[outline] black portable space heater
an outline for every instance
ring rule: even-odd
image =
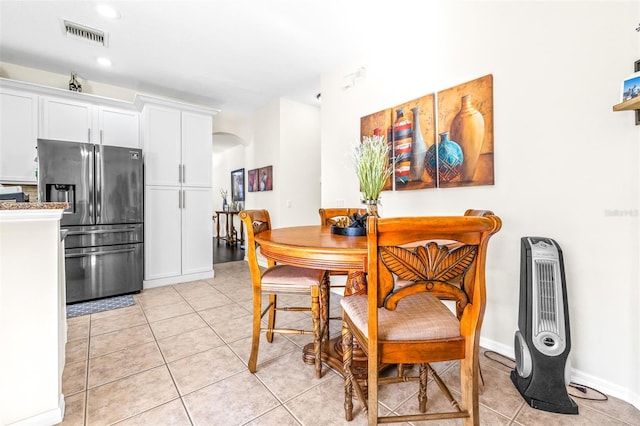
[[[515,334],[515,345],[516,367],[511,373],[512,381],[524,399],[533,408],[556,413],[569,414],[578,414],[578,407],[568,394],[566,386],[569,382],[569,367],[567,361],[571,346],[564,266],[561,248],[553,239],[536,237],[521,237],[521,265],[518,330]]]

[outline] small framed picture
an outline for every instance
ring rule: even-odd
[[[259,191],[258,180],[258,169],[253,169],[248,171],[248,192],[255,192]]]
[[[244,178],[244,173],[245,169],[244,168],[236,170],[231,172],[232,202],[241,201],[245,201],[245,196],[244,187],[245,183]]]
[[[259,191],[270,191],[273,189],[272,182],[273,177],[272,166],[267,166],[259,168]]]
[[[627,101],[636,97],[640,96],[640,72],[636,72],[624,80],[622,87],[622,102]]]

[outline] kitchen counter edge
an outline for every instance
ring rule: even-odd
[[[0,210],[53,210],[60,209],[64,210],[69,207],[67,203],[55,202],[0,202]]]

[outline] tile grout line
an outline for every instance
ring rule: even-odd
[[[88,422],[88,398],[89,388],[88,382],[90,367],[90,355],[91,339],[92,317],[93,316],[89,315],[89,330],[87,340],[86,366],[85,380],[84,405],[83,425],[87,426]]]
[[[187,407],[183,397],[177,384],[174,374],[169,366],[165,355],[161,349],[158,339],[149,321],[143,306],[141,302],[141,309],[145,318],[145,320],[154,338],[157,347],[164,362],[164,365],[168,372],[178,395],[178,398],[192,426],[194,425],[194,421],[190,412]],[[177,291],[173,285],[171,286],[182,299],[188,304],[188,303],[181,294]],[[150,410],[161,406],[167,403],[166,402],[162,404],[152,408]],[[142,414],[139,413],[135,415]]]

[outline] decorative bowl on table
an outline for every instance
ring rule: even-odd
[[[331,225],[331,233],[333,234],[349,236],[366,236],[366,228],[362,227],[343,227],[335,225]]]

